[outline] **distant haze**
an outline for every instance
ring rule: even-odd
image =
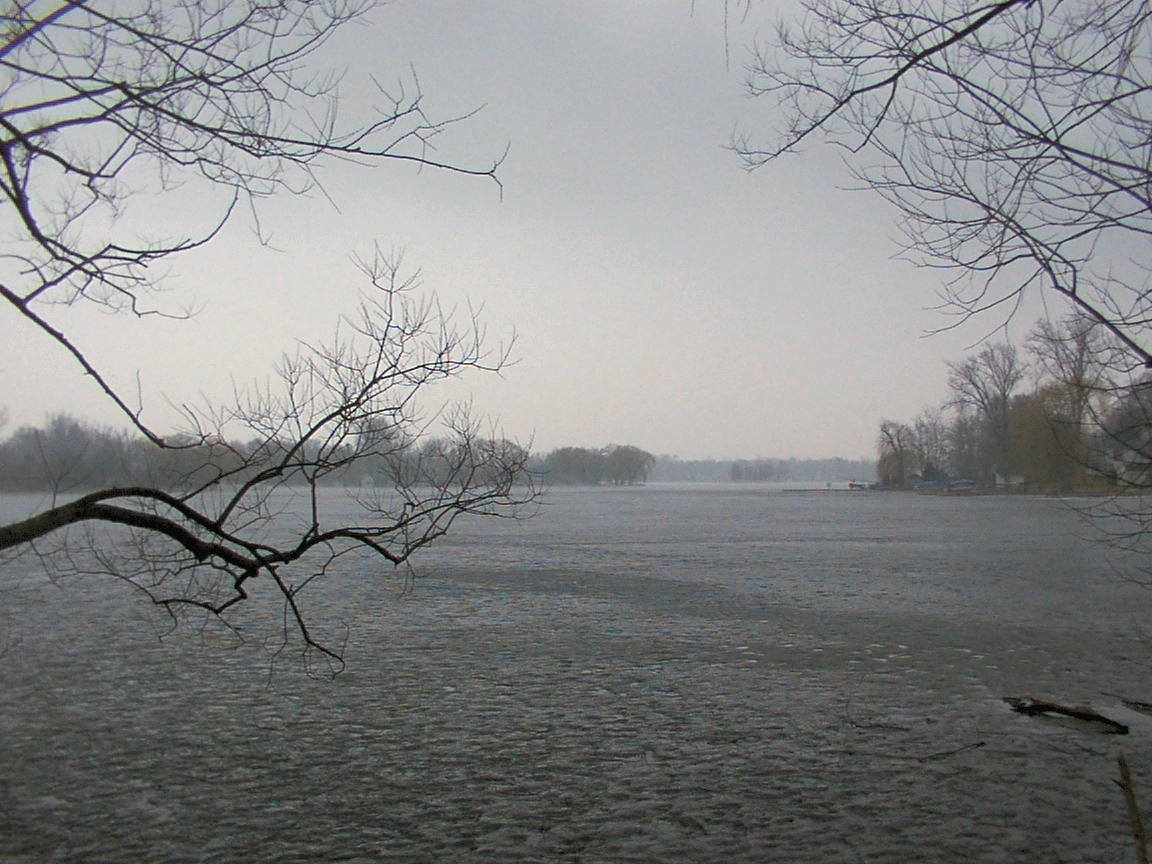
[[[446,303],[478,306],[494,341],[517,335],[515,364],[502,378],[473,378],[443,391],[443,399],[469,398],[506,433],[542,452],[564,445],[630,444],[683,458],[872,457],[880,418],[906,418],[944,398],[944,360],[958,358],[987,332],[978,325],[925,339],[924,332],[948,323],[930,309],[942,276],[896,260],[891,213],[872,196],[838,189],[850,181],[833,151],[819,148],[748,175],[725,145],[735,127],[767,130],[766,105],[742,98],[740,86],[747,44],[769,21],[770,8],[724,29],[722,2],[551,3],[419,1],[381,8],[368,27],[351,27],[320,60],[348,70],[340,107],[351,118],[364,115],[371,93],[369,73],[386,84],[418,74],[432,117],[482,110],[438,139],[436,157],[482,165],[511,147],[500,174],[504,186],[396,164],[369,169],[334,164],[321,176],[332,202],[317,194],[272,202],[260,212],[272,246],[260,246],[243,215],[206,249],[173,262],[171,303],[193,307],[192,321],[135,320],[77,313],[74,333],[121,388],[143,394],[146,416],[160,427],[174,421],[174,405],[201,397],[226,401],[235,386],[262,379],[294,338],[319,339],[354,302],[362,281],[347,255],[400,246]],[[4,310],[0,401],[13,425],[41,422],[46,412],[64,410],[98,422],[121,423],[92,385],[51,346]],[[146,232],[175,212],[197,214],[201,201],[173,199],[132,203],[122,227]]]

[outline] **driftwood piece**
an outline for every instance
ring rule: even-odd
[[[1029,716],[1056,715],[1065,716],[1082,721],[1096,723],[1106,727],[1107,734],[1115,734],[1126,735],[1129,731],[1128,726],[1085,707],[1071,707],[1047,701],[1028,698],[1004,697],[1004,701],[1012,707],[1013,711]]]

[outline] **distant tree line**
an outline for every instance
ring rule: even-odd
[[[986,487],[997,486],[1056,492],[1083,491],[1144,482],[1152,473],[1148,446],[1152,438],[1152,378],[1122,362],[1119,349],[1100,327],[1077,315],[1058,322],[1043,320],[1034,327],[1023,350],[1006,342],[991,343],[962,361],[947,364],[949,397],[942,406],[926,408],[910,422],[882,420],[878,437],[878,477],[885,486],[898,489],[962,478]]]
[[[41,427],[21,426],[0,441],[0,492],[75,492],[96,488],[146,485],[169,488],[202,482],[215,474],[241,468],[259,449],[268,450],[278,445],[265,440],[239,441],[185,439],[172,438],[173,448],[159,449],[138,434],[96,425],[64,413],[50,415]],[[633,485],[649,482],[728,482],[796,481],[817,482],[873,478],[875,463],[837,458],[827,459],[683,460],[669,456],[659,457],[632,445],[611,445],[600,448],[565,447],[526,460],[527,470],[548,483],[567,485]],[[318,480],[323,485],[351,485],[432,480],[445,473],[453,463],[452,443],[442,438],[428,438],[404,449],[404,458],[358,459]],[[498,441],[492,447],[517,447],[508,441]]]
[[[735,482],[783,482],[792,481],[811,482],[863,480],[871,480],[874,476],[875,465],[868,461],[837,458],[813,460],[771,459],[739,460],[732,463],[729,469],[729,479]]]
[[[66,414],[50,415],[42,427],[22,426],[0,442],[0,489],[6,492],[71,491],[101,487],[123,487],[148,484],[167,488],[178,478],[193,474],[217,455],[217,447],[205,443],[181,447],[178,440],[172,449],[158,449],[141,436],[90,424]]]
[[[272,458],[277,448],[286,449],[288,445],[271,440],[236,441],[187,439],[173,438],[171,447],[160,450],[140,435],[88,423],[63,413],[49,416],[42,427],[22,426],[0,442],[0,491],[69,493],[97,488],[121,488],[146,485],[166,489],[199,485],[218,475],[238,472],[231,482],[242,482],[243,467],[255,457]],[[349,460],[347,465],[320,478],[286,478],[304,483],[313,480],[321,485],[421,484],[443,482],[459,460],[455,445],[446,439],[429,437],[411,446],[409,441],[376,458]],[[526,462],[527,452],[509,441],[475,441],[471,446],[503,453],[515,448],[518,462]]]
[[[632,445],[611,445],[600,448],[564,447],[552,451],[541,459],[533,461],[531,469],[542,474],[546,483],[570,485],[633,485],[646,482],[656,460],[652,454]]]
[[[873,460],[852,460],[839,457],[821,459],[765,458],[750,460],[684,460],[669,456],[660,456],[653,469],[651,479],[660,482],[838,482],[854,480],[874,480],[876,464]]]

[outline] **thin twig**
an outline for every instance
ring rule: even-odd
[[[884,730],[906,732],[910,732],[911,728],[897,725],[880,723],[874,724],[865,724],[856,722],[849,712],[850,700],[845,700],[845,707],[844,711],[847,722],[853,728],[859,729]]]
[[[942,759],[965,752],[981,748],[987,744],[983,740],[946,751],[941,751],[918,757],[918,761],[922,762],[937,759]]]
[[[1124,793],[1128,809],[1131,826],[1137,846],[1137,850],[1140,864],[1150,864],[1147,837],[1139,808],[1135,787],[1133,783],[1130,770],[1122,749],[1117,755],[1121,778],[1117,783]]]

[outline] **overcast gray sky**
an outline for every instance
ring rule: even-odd
[[[493,183],[392,164],[368,170],[335,165],[322,175],[334,205],[318,195],[279,202],[263,212],[275,249],[262,248],[242,218],[205,252],[174,262],[170,283],[176,300],[190,300],[199,310],[191,322],[135,321],[88,315],[76,319],[84,341],[116,381],[132,390],[138,372],[148,416],[161,427],[171,415],[165,401],[228,397],[232,384],[261,378],[295,337],[317,338],[354,304],[360,283],[348,253],[403,246],[426,285],[450,303],[480,304],[493,340],[517,333],[516,363],[501,379],[466,381],[477,410],[496,417],[504,431],[544,452],[558,446],[627,443],[686,458],[871,456],[880,418],[906,419],[944,398],[945,359],[959,359],[994,323],[925,339],[924,332],[947,322],[932,307],[942,276],[897,261],[892,213],[869,193],[842,191],[850,181],[831,148],[818,148],[749,174],[724,146],[734,128],[769,130],[769,103],[746,100],[740,89],[747,44],[772,21],[771,7],[757,6],[753,20],[730,22],[725,40],[722,1],[584,2],[401,0],[345,34],[324,59],[349,68],[342,99],[350,114],[363,105],[369,72],[386,83],[417,73],[432,116],[448,116],[484,106],[478,115],[444,134],[438,156],[483,165],[511,146],[502,170],[503,196]],[[41,336],[23,329],[8,312],[0,396],[13,424],[41,421],[47,411],[65,410],[103,422],[119,422],[94,390]]]

